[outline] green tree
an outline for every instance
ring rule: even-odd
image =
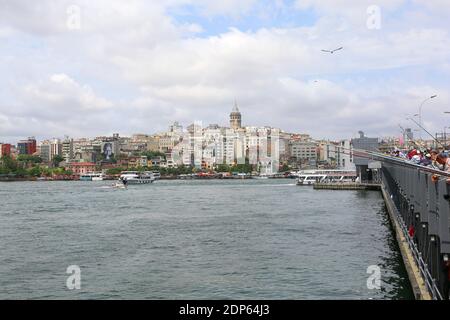
[[[112,168],[107,170],[106,173],[108,175],[115,175],[119,174],[123,171],[127,171],[123,168],[119,167],[115,168]]]
[[[42,170],[39,166],[35,166],[35,167],[30,168],[32,169],[27,170],[27,175],[37,177],[41,176],[42,172]]]
[[[53,165],[56,167],[58,167],[61,162],[65,160],[64,159],[63,157],[59,155],[55,155],[52,160]]]
[[[42,174],[41,172],[41,176],[43,176],[50,177],[52,174],[52,170],[48,168],[41,168]]]
[[[162,158],[166,159],[166,155],[164,153],[156,151],[147,151],[143,152],[139,155],[146,156],[148,160],[150,160],[157,157],[164,157]]]
[[[15,174],[18,176],[23,177],[27,176],[27,170],[26,170],[23,168],[19,167],[18,169],[17,167],[17,171],[16,169],[14,173]]]
[[[230,172],[232,171],[230,166],[225,164],[219,164],[216,169],[219,172]]]
[[[38,156],[29,155],[25,155],[21,154],[23,155],[18,155],[17,159],[19,162],[32,163],[36,164],[37,163],[42,163],[43,161],[41,160],[43,159]]]
[[[18,164],[16,160],[15,160],[10,156],[3,156],[1,159],[2,167],[2,171],[7,174],[16,172],[18,168]]]

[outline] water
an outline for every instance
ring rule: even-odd
[[[0,299],[296,299],[412,299],[412,292],[390,227],[381,196],[378,192],[313,190],[309,187],[294,186],[293,180],[193,180],[189,181],[158,181],[151,185],[130,186],[128,190],[109,189],[110,182],[32,182],[0,183]],[[78,265],[81,269],[81,290],[68,290],[66,285],[68,265]],[[378,265],[381,269],[381,290],[368,290],[366,283],[369,276],[366,272],[369,265]]]

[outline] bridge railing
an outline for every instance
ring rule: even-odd
[[[450,174],[433,168],[417,165],[404,160],[372,152],[365,152],[367,156],[382,163],[382,185],[391,197],[398,211],[400,223],[414,255],[418,266],[427,283],[427,287],[434,298],[440,298],[449,299],[449,294],[450,218]]]

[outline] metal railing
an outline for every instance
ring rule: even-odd
[[[449,281],[448,258],[450,254],[450,187],[447,181],[450,177],[449,173],[434,168],[421,166],[401,159],[374,152],[357,151],[367,158],[381,162],[382,182],[385,189],[391,197],[395,205],[395,214],[418,268],[433,299],[449,299]],[[411,238],[408,229],[414,230]]]
[[[428,266],[423,259],[422,255],[413,240],[410,236],[407,229],[406,225],[398,210],[394,210],[396,215],[404,236],[413,255],[413,257],[422,276],[425,282],[427,288],[431,295],[434,300],[443,300],[442,294],[440,292],[435,279],[433,277],[428,269]]]

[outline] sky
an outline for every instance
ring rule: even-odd
[[[422,105],[422,123],[429,132],[440,132],[450,125],[450,97],[450,0],[259,0],[169,0],[165,1],[123,0],[0,0],[0,142],[14,142],[32,135],[40,139],[59,137],[93,137],[102,135],[143,133],[150,134],[166,130],[171,122],[177,121],[186,126],[196,121],[226,126],[235,100],[241,111],[244,125],[277,127],[288,132],[310,133],[314,138],[344,139],[356,137],[360,129],[370,136],[400,136],[400,127],[418,129],[408,118],[419,112],[419,106],[428,96],[438,95]],[[322,52],[339,47],[344,49],[332,53]]]

